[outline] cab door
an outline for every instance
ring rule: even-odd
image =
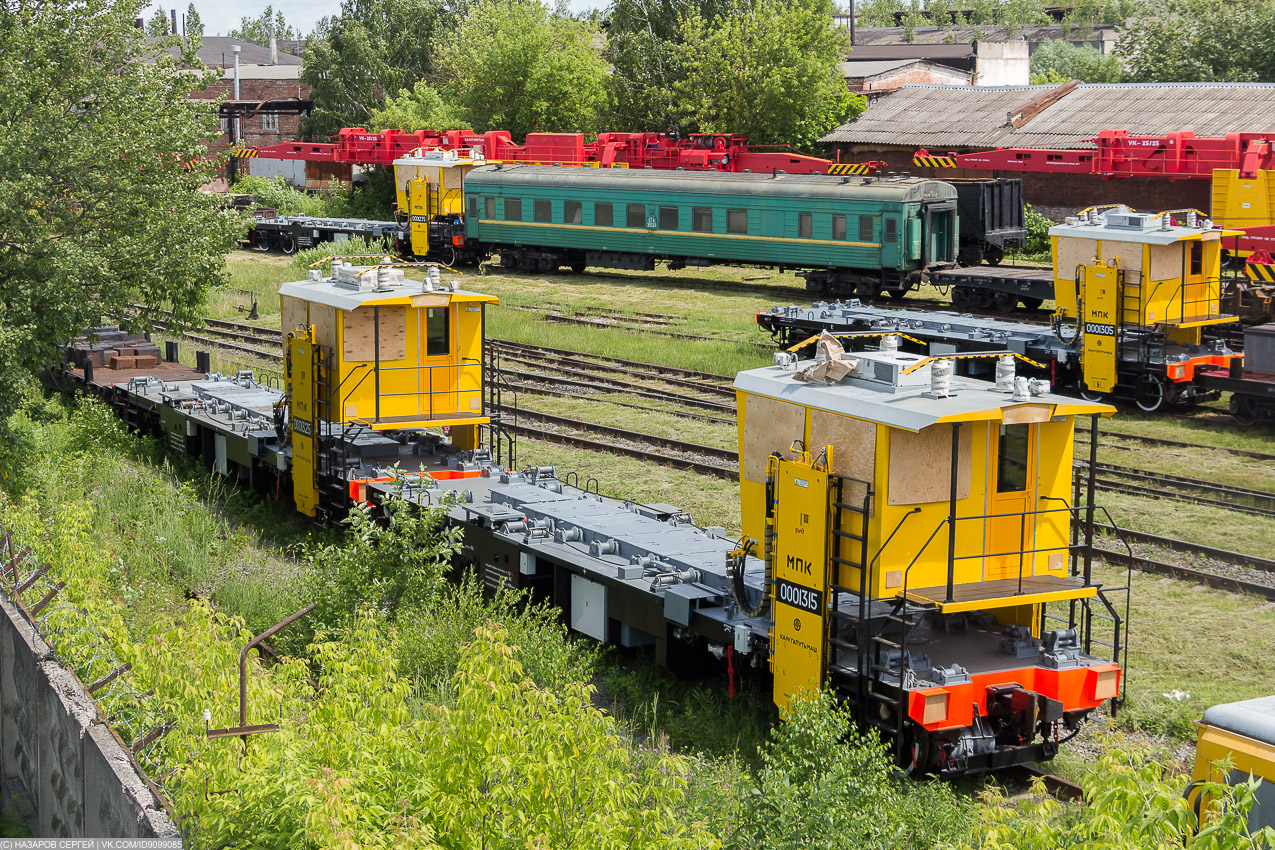
[[[1036,480],[1035,463],[1038,427],[1030,424],[1001,424],[993,434],[989,471],[985,549],[984,580],[1012,579],[1033,574],[1033,555],[1024,553],[1033,548]]]
[[[424,307],[418,311],[419,320],[419,386],[421,414],[432,418],[446,418],[457,413],[456,331],[454,311],[448,306]]]

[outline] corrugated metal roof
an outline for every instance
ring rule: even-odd
[[[910,42],[904,42],[905,32],[904,27],[870,27],[862,26],[857,28],[855,50],[867,45],[932,44],[969,44],[977,39],[999,41],[1023,39],[1033,44],[1048,39],[1060,39],[1075,43],[1099,41],[1104,33],[1114,32],[1116,27],[1104,24],[1095,24],[1084,27],[1073,26],[1065,34],[1061,25],[1047,26],[1019,26],[1014,29],[1013,35],[1009,35],[1006,27],[998,25],[966,25],[941,28],[929,26],[918,26],[913,29]]]
[[[1175,131],[1192,131],[1198,136],[1220,136],[1232,132],[1261,132],[1275,129],[1275,83],[1160,83],[1154,84],[1081,84],[1013,132],[1007,122],[1008,113],[1055,87],[1051,86],[996,87],[907,85],[876,102],[856,120],[837,128],[819,140],[826,143],[876,144],[926,147],[936,151],[951,148],[1036,147],[1084,148],[1102,129],[1124,129],[1135,135],[1157,135]]]

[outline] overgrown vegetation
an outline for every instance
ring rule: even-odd
[[[257,195],[257,207],[275,208],[277,215],[304,215],[322,217],[364,218],[376,220],[392,219],[395,198],[393,180],[387,169],[377,167],[370,170],[366,181],[349,189],[341,189],[334,180],[325,190],[317,192],[306,191],[292,186],[284,177],[265,177],[246,175],[239,178],[232,187],[234,194]]]

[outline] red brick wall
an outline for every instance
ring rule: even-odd
[[[299,126],[300,116],[280,114],[274,117],[277,121],[277,129],[271,130],[264,126],[271,116],[260,114],[241,119],[241,136],[245,145],[252,147],[268,146],[295,139]],[[309,86],[296,80],[272,80],[246,79],[240,78],[240,100],[279,100],[292,98],[309,99],[311,90]],[[220,80],[205,90],[191,93],[193,99],[210,99],[224,94],[228,99],[233,97],[233,80]],[[223,135],[209,144],[210,154],[217,154],[230,146],[230,129],[228,126]]]
[[[961,84],[960,75],[955,73],[945,74],[924,66],[905,67],[896,72],[867,79],[863,78],[848,78],[847,83],[849,89],[854,92],[887,91],[909,84],[946,85]],[[964,82],[968,83],[969,78],[965,75]]]
[[[916,149],[910,148],[851,145],[840,145],[841,162],[883,160],[889,163],[887,170],[899,173],[908,172],[915,176],[942,178],[1018,177],[1023,179],[1024,199],[1038,212],[1057,221],[1086,207],[1099,204],[1123,203],[1139,211],[1155,212],[1170,209],[1195,208],[1209,214],[1211,182],[1207,180],[1174,181],[1162,178],[1128,178],[1108,180],[1088,175],[1054,174],[1016,172],[990,172],[973,169],[933,169],[914,166],[910,160]],[[949,153],[935,149],[932,154]]]

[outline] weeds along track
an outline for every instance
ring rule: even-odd
[[[616,330],[627,330],[660,337],[701,342],[725,343],[766,350],[773,349],[773,345],[769,343],[674,331],[663,329],[675,326],[684,319],[673,316],[662,316],[663,322],[655,322],[641,317],[661,314],[624,314],[620,313],[588,314],[570,314],[557,307],[539,307],[519,305],[506,305],[513,309],[537,313],[546,322]]]

